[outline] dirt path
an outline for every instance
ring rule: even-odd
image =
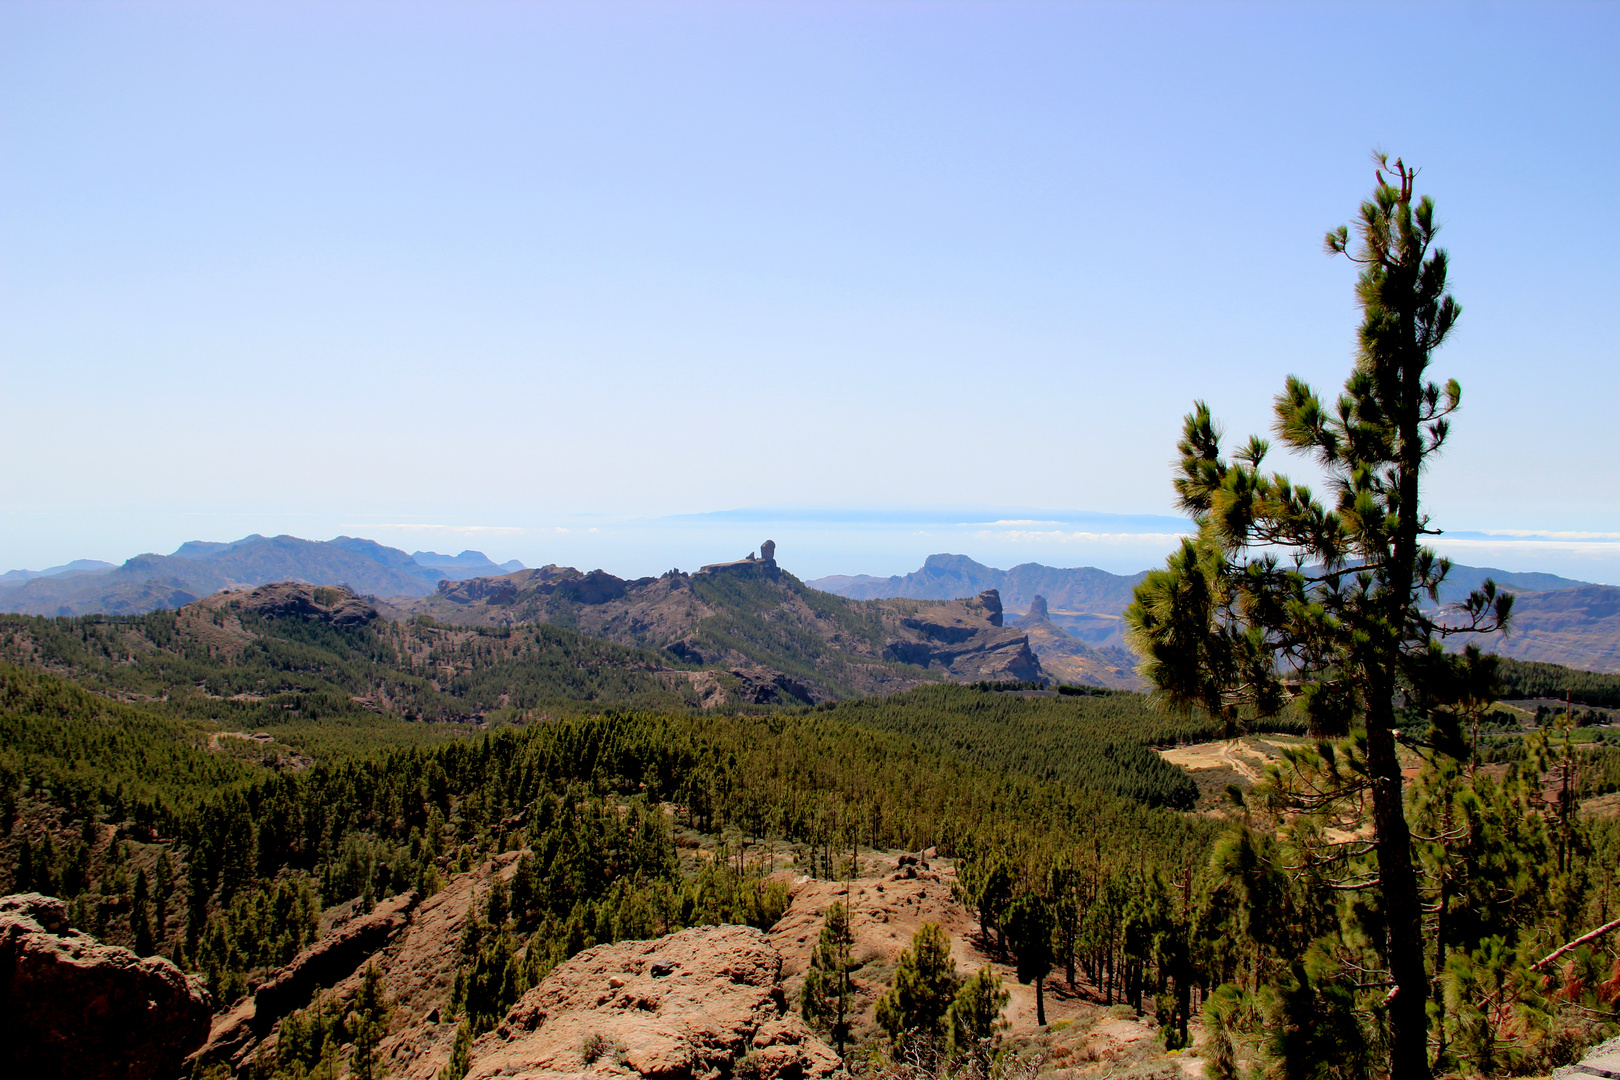
[[[1252,783],[1259,783],[1262,778],[1260,772],[1253,767],[1234,751],[1240,746],[1239,740],[1233,739],[1222,745],[1220,752],[1220,758]]]
[[[1158,752],[1165,761],[1191,771],[1206,769],[1229,768],[1253,784],[1263,780],[1262,769],[1274,759],[1264,750],[1244,745],[1240,738],[1221,741],[1181,746]]]

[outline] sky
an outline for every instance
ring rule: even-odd
[[[1424,477],[1440,549],[1461,562],[1620,584],[1620,504],[1614,419],[1619,402],[1620,4],[952,3],[8,3],[0,13],[0,569],[106,559],[249,534],[364,535],[399,546],[644,574],[742,556],[769,535],[795,574],[906,573],[932,552],[1130,572],[1158,563],[1182,529],[1168,481],[1182,415],[1205,398],[1233,437],[1268,429],[1270,400],[1292,373],[1333,394],[1349,370],[1356,322],[1352,264],[1322,254],[1322,233],[1350,220],[1372,185],[1376,148],[1422,167],[1418,190],[1434,195],[1463,317],[1433,369],[1465,391],[1448,450]]]

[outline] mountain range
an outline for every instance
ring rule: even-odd
[[[756,595],[736,594],[737,573],[726,575],[728,594],[713,573],[630,580],[558,566],[528,571],[516,560],[498,565],[479,551],[410,553],[363,538],[340,536],[325,542],[254,534],[232,542],[189,541],[168,555],[142,554],[119,565],[83,559],[39,571],[13,570],[0,576],[0,612],[54,616],[89,614],[130,615],[182,606],[215,593],[279,582],[341,586],[382,601],[379,608],[397,618],[421,614],[452,625],[504,625],[542,621],[635,647],[690,649],[692,658],[810,679],[800,686],[813,698],[879,690],[892,682],[866,666],[901,659],[884,651],[932,640],[924,666],[964,679],[969,671],[1023,671],[1013,651],[1001,660],[942,660],[943,629],[929,622],[940,613],[928,605],[902,611],[898,601],[984,603],[976,599],[994,591],[999,612],[992,628],[988,611],[972,616],[978,628],[1023,639],[1049,675],[1060,680],[1123,688],[1136,686],[1134,659],[1125,647],[1122,615],[1142,574],[1116,575],[1093,567],[1057,568],[1031,562],[1000,570],[959,554],[932,554],[916,572],[896,576],[837,575],[805,582],[775,569],[757,581],[770,586]],[[1442,603],[1456,602],[1488,577],[1517,594],[1512,632],[1486,640],[1485,648],[1518,659],[1550,662],[1600,672],[1620,672],[1620,589],[1551,575],[1454,565],[1440,596]],[[830,617],[826,594],[857,603]],[[793,657],[822,657],[794,675]],[[996,651],[981,639],[962,656]]]
[[[378,605],[383,614],[399,621],[424,616],[439,624],[462,627],[505,627],[542,622],[625,646],[662,649],[683,663],[714,668],[727,697],[757,703],[791,700],[810,702],[905,689],[930,680],[976,681],[1039,680],[1043,672],[1025,633],[1004,624],[1000,597],[992,590],[968,598],[855,600],[812,589],[779,567],[774,558],[751,558],[685,573],[674,569],[661,576],[626,580],[607,573],[555,566],[457,582],[443,581],[431,595]]]
[[[1028,563],[1004,570],[986,566],[960,554],[934,554],[915,572],[883,578],[864,575],[823,577],[806,583],[812,587],[854,598],[908,597],[934,599],[997,588],[1010,615],[1025,614],[1036,608],[1042,612],[1038,620],[1063,631],[1100,653],[1095,659],[1107,664],[1118,657],[1110,649],[1123,651],[1123,613],[1142,574],[1117,575],[1092,567],[1064,569]],[[1459,602],[1488,578],[1516,595],[1513,620],[1509,633],[1491,635],[1478,642],[1484,649],[1517,659],[1548,662],[1600,672],[1620,672],[1620,589],[1551,575],[1454,564],[1439,595],[1441,605]],[[1055,676],[1065,662],[1058,655],[1074,657],[1073,647],[1050,634],[1031,631],[1031,647]]]
[[[0,612],[62,616],[98,613],[128,615],[163,608],[177,608],[223,589],[244,588],[280,581],[346,586],[361,594],[413,597],[431,593],[442,579],[459,580],[521,569],[522,563],[495,564],[480,552],[466,551],[454,556],[424,551],[412,554],[366,539],[342,536],[321,543],[286,535],[270,537],[254,534],[232,542],[189,541],[167,556],[148,552],[118,565],[84,559],[42,571],[13,570],[0,577]]]

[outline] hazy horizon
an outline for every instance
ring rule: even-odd
[[[0,568],[38,570],[87,557],[116,564],[142,553],[169,554],[188,540],[235,541],[249,535],[292,535],[309,540],[328,540],[339,535],[359,536],[410,552],[424,550],[454,555],[468,549],[481,551],[497,564],[516,558],[531,568],[554,562],[633,578],[743,557],[766,539],[776,540],[780,565],[805,580],[837,574],[884,577],[916,571],[930,554],[961,554],[1002,570],[1026,562],[1066,568],[1091,566],[1117,574],[1131,574],[1157,566],[1191,524],[1172,516],[1083,513],[1004,507],[916,510],[902,513],[847,509],[746,509],[642,519],[602,516],[571,518],[565,523],[529,526],[272,519],[277,524],[155,542],[135,550],[113,551],[108,537],[100,549],[67,552],[28,564]],[[1555,534],[1507,535],[1475,530],[1454,532],[1435,539],[1437,549],[1458,563],[1520,573],[1541,572],[1601,584],[1620,585],[1620,537],[1575,537]],[[151,536],[180,536],[169,522],[157,524]],[[214,518],[209,523],[225,528],[235,519]]]

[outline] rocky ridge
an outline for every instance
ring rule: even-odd
[[[724,925],[696,927],[650,941],[629,941],[587,949],[557,968],[521,999],[497,1028],[474,1043],[468,1080],[492,1080],[496,1077],[636,1076],[659,1080],[718,1080],[733,1073],[742,1059],[748,1059],[747,1073],[765,1080],[816,1080],[842,1072],[841,1060],[790,1011],[780,981],[782,958],[763,933],[750,927]]]
[[[1018,984],[1013,969],[991,954],[972,917],[953,897],[954,867],[929,852],[907,855],[862,853],[855,878],[823,881],[778,868],[772,876],[788,885],[790,905],[769,932],[733,925],[695,927],[657,938],[587,948],[552,971],[471,1047],[468,1077],[582,1078],[587,1075],[655,1080],[715,1080],[742,1075],[764,1080],[829,1080],[842,1074],[838,1056],[796,1015],[797,994],[828,907],[843,902],[851,910],[859,1012],[857,1038],[877,1035],[872,1006],[891,980],[900,953],[925,921],[945,929],[960,974],[991,965],[1010,992],[1010,1037],[1035,1042],[1053,1063],[1105,1062],[1124,1067],[1156,1057],[1151,1023],[1102,1010],[1086,990],[1065,988],[1057,971],[1046,987],[1049,1030],[1035,1025],[1033,987]],[[448,1012],[468,913],[481,907],[495,878],[510,879],[523,852],[514,850],[455,876],[430,898],[406,892],[363,914],[346,905],[328,911],[321,939],[208,1024],[208,999],[198,982],[159,958],[140,959],[67,930],[62,902],[38,895],[0,899],[0,943],[31,942],[23,952],[70,954],[100,971],[96,985],[73,971],[55,971],[33,981],[4,984],[8,1048],[23,1046],[16,1032],[31,1024],[54,1054],[71,1031],[77,1042],[58,1059],[71,1069],[56,1069],[51,1059],[22,1075],[144,1080],[179,1076],[184,1068],[247,1079],[261,1062],[274,1061],[283,1020],[319,997],[346,1009],[370,964],[381,972],[393,1009],[380,1049],[387,1074],[397,1080],[437,1080],[452,1054],[458,1025]],[[203,1042],[207,1043],[182,1067],[180,1056]]]
[[[719,675],[687,673],[707,701],[712,682],[742,684],[732,701],[791,704],[907,689],[937,677],[957,681],[1042,679],[1044,675],[1026,634],[1005,624],[1000,596],[993,588],[968,599],[852,601],[808,588],[771,558],[750,558],[687,573],[674,569],[656,578],[622,579],[600,570],[585,572],[555,565],[498,576],[442,583],[432,596],[381,606],[384,614],[397,620],[422,615],[451,626],[509,626],[535,622],[550,623],[624,645],[663,649],[686,663],[724,669]]]

